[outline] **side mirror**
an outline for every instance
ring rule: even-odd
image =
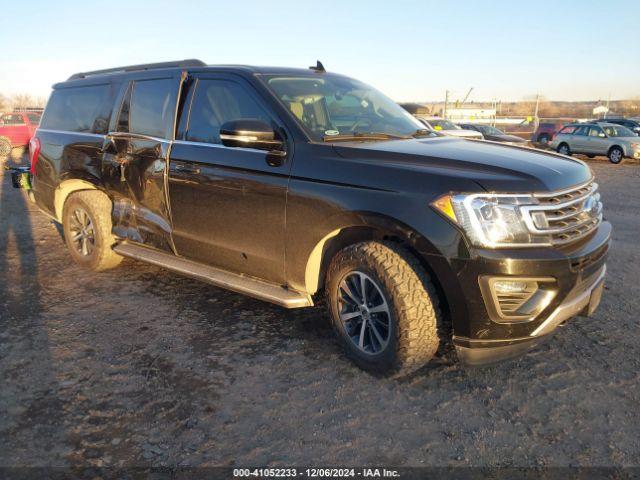
[[[238,147],[251,148],[269,151],[282,151],[284,147],[284,142],[278,138],[276,133],[272,127],[262,120],[252,119],[239,119],[224,123],[220,129],[220,137],[222,144],[228,147]]]

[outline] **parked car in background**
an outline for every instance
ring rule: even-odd
[[[543,146],[547,145],[563,127],[568,121],[544,121],[539,123],[538,127],[534,132],[531,138],[531,143],[537,143]]]
[[[28,144],[40,122],[41,113],[33,112],[14,112],[12,113],[6,113],[0,116],[0,157],[7,157],[11,152],[12,148],[21,147],[26,147]]]
[[[527,142],[526,140],[515,135],[508,134],[495,127],[488,125],[483,125],[464,123],[463,123],[457,125],[466,130],[476,131],[482,134],[485,140],[495,141],[508,144],[524,146]]]
[[[583,124],[575,123],[564,126],[549,144],[550,147],[556,149],[559,154],[570,155],[574,153],[580,153],[592,157],[599,155],[606,155],[611,163],[618,164],[622,162],[625,157],[632,158],[640,158],[640,138],[630,130],[620,125],[609,123],[589,123]]]
[[[475,131],[465,130],[461,128],[449,120],[439,117],[433,117],[419,116],[419,115],[415,117],[429,129],[440,133],[449,136],[477,139],[483,139],[483,135],[479,132]]]
[[[605,119],[597,120],[596,123],[604,123],[617,124],[626,127],[637,135],[640,135],[640,120],[629,119],[623,118],[613,118],[609,119]]]
[[[193,60],[76,74],[54,87],[40,126],[30,144],[31,176],[23,185],[39,207],[62,224],[71,259],[95,272],[117,266],[125,255],[289,308],[308,307],[325,300],[336,335],[350,357],[367,370],[395,375],[410,373],[430,360],[442,342],[453,341],[461,361],[478,365],[517,355],[547,338],[559,325],[579,313],[592,314],[601,299],[611,225],[602,219],[602,205],[592,171],[584,163],[549,152],[512,148],[492,142],[473,142],[433,133],[382,93],[356,80],[327,72],[319,65],[310,69],[209,65]],[[556,211],[567,208],[559,224]]]

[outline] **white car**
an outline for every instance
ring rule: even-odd
[[[438,117],[415,116],[421,122],[429,129],[440,133],[449,136],[477,139],[483,139],[483,134],[477,131],[463,129],[446,119]]]

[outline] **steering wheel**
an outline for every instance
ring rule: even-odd
[[[367,123],[369,127],[371,127],[373,123],[370,119],[365,117],[366,118],[361,118],[356,121],[350,129],[350,133],[355,133],[357,128],[358,127],[362,124]]]

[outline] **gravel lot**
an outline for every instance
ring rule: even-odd
[[[605,295],[595,317],[574,319],[551,340],[524,358],[491,368],[464,370],[450,352],[409,378],[397,381],[375,378],[358,370],[340,353],[321,308],[292,312],[194,281],[144,264],[126,260],[121,268],[100,274],[88,273],[72,263],[55,225],[11,187],[9,175],[1,176],[0,223],[0,465],[26,466],[297,465],[336,466],[374,464],[380,466],[627,466],[640,464],[640,285],[640,215],[640,164],[617,166],[598,160],[589,162],[600,182],[607,216],[615,228]]]

